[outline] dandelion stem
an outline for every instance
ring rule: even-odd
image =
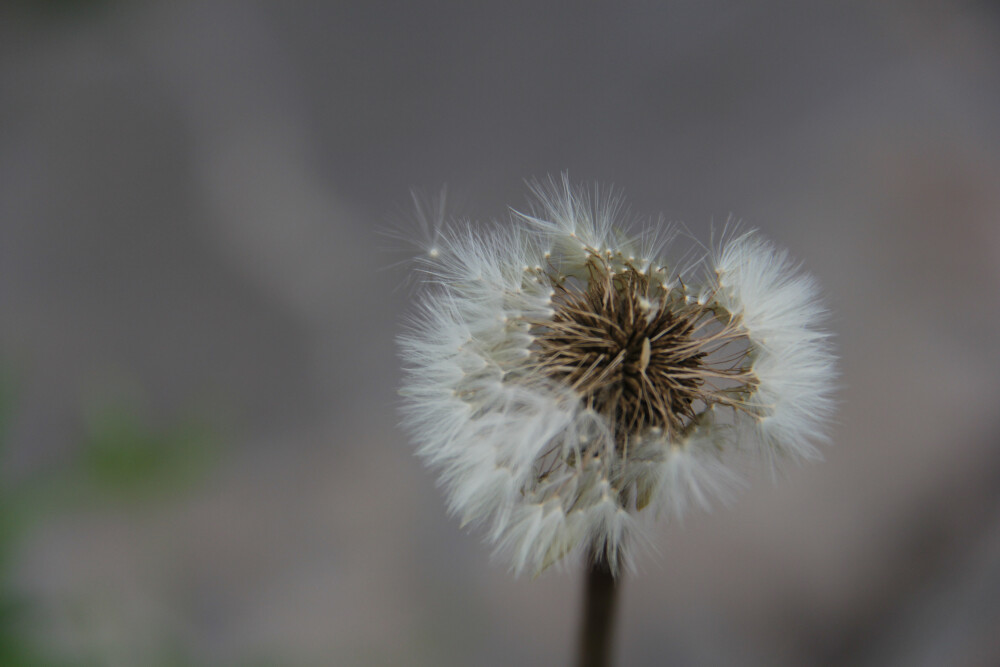
[[[607,561],[601,557],[593,557],[586,575],[583,624],[581,628],[579,658],[577,663],[579,667],[608,667],[611,663],[614,628],[614,619],[619,586]]]

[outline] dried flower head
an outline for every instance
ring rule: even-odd
[[[798,272],[787,256],[751,231],[729,235],[705,257],[682,266],[668,263],[660,256],[677,235],[650,230],[633,237],[620,228],[618,199],[573,189],[566,178],[533,188],[539,202],[531,213],[515,213],[513,227],[441,226],[422,260],[425,281],[417,312],[399,342],[406,367],[404,422],[420,446],[419,454],[440,473],[451,510],[464,521],[485,523],[498,552],[508,557],[514,571],[540,572],[579,546],[616,567],[626,559],[625,543],[640,532],[638,513],[683,512],[692,501],[705,507],[736,480],[728,455],[747,450],[767,457],[813,458],[830,410],[834,362],[825,333],[817,327],[824,313],[812,277]]]

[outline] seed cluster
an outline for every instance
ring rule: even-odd
[[[719,350],[743,335],[734,327],[727,326],[715,313],[696,301],[688,299],[682,285],[669,289],[659,283],[652,285],[649,276],[631,267],[616,272],[599,259],[588,263],[589,278],[582,288],[567,280],[556,281],[555,313],[549,320],[535,323],[535,365],[551,378],[576,391],[590,408],[603,415],[612,427],[619,450],[627,448],[629,438],[655,427],[672,435],[681,435],[700,411],[714,404],[739,405],[733,393],[752,378],[743,363],[745,350],[716,359]],[[728,387],[718,386],[722,379],[729,379]]]

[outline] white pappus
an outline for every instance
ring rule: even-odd
[[[490,542],[516,573],[542,571],[579,547],[617,570],[629,560],[629,541],[643,536],[639,514],[682,513],[692,504],[706,507],[734,484],[731,453],[748,450],[773,463],[778,458],[813,459],[832,411],[835,364],[814,279],[752,230],[728,234],[699,260],[676,266],[663,255],[678,235],[654,229],[630,236],[621,226],[619,198],[572,187],[565,177],[532,187],[538,202],[529,213],[514,213],[510,226],[453,223],[435,229],[435,242],[421,260],[422,289],[399,343],[406,376],[402,388],[404,423],[426,464],[438,471],[450,510],[465,523],[484,524]]]

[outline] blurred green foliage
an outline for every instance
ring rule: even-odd
[[[99,664],[87,658],[53,661],[36,641],[37,633],[30,632],[38,622],[32,602],[17,592],[11,579],[10,562],[30,529],[55,514],[69,512],[93,504],[112,503],[125,506],[169,500],[198,481],[212,466],[220,449],[218,435],[206,420],[186,419],[163,426],[154,426],[132,400],[117,400],[103,404],[88,413],[78,454],[68,466],[36,473],[15,483],[0,475],[0,667],[82,667]],[[0,364],[0,454],[8,444],[9,427],[16,403],[16,379]],[[163,654],[148,664],[178,667],[194,664],[182,657],[182,652],[164,647]]]
[[[123,405],[110,405],[94,411],[89,417],[80,463],[80,470],[97,492],[123,500],[134,501],[176,492],[197,479],[217,450],[215,436],[207,425],[194,420],[189,420],[159,429],[149,425],[136,410]]]

